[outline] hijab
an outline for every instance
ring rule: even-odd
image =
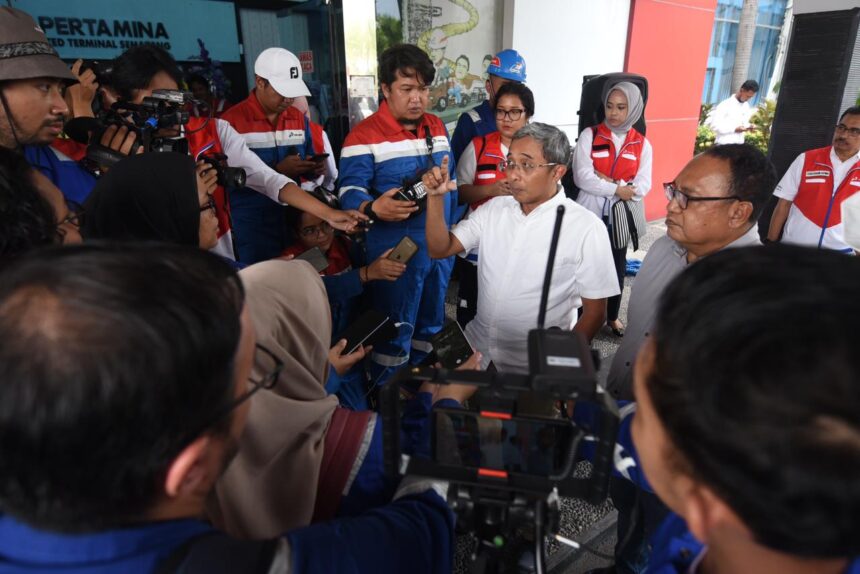
[[[636,85],[630,82],[619,82],[606,90],[603,101],[605,107],[612,91],[618,90],[624,94],[627,100],[628,108],[628,114],[626,120],[619,126],[615,127],[609,126],[604,119],[604,123],[615,135],[625,135],[631,128],[642,116],[644,109],[644,105],[640,90]]]
[[[119,162],[100,178],[85,204],[85,217],[82,231],[85,238],[116,240],[152,240],[192,246],[199,246],[200,209],[194,160],[190,156],[171,152],[153,152],[128,157]]]
[[[207,506],[208,514],[215,524],[235,536],[258,539],[276,537],[288,530],[309,524],[313,515],[326,432],[339,399],[326,393],[324,386],[329,372],[328,354],[331,331],[330,310],[324,286],[317,272],[307,262],[271,260],[248,267],[239,273],[246,291],[246,300],[257,334],[257,343],[272,351],[285,365],[274,388],[257,392],[251,399],[251,406],[238,453],[219,480]],[[255,363],[254,377],[263,377]]]

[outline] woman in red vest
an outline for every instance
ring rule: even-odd
[[[498,166],[507,159],[508,149],[514,134],[528,123],[534,112],[534,99],[532,91],[523,84],[512,82],[503,85],[496,94],[495,114],[497,130],[484,136],[476,136],[466,147],[457,164],[458,193],[461,202],[469,205],[468,215],[495,196],[510,195],[504,173]],[[471,252],[456,261],[459,281],[457,320],[463,326],[473,319],[477,310],[477,252]]]
[[[651,188],[652,164],[652,146],[645,137],[632,127],[642,116],[644,105],[639,88],[630,82],[620,82],[608,89],[604,101],[605,119],[603,123],[585,130],[580,135],[574,155],[573,172],[575,184],[580,190],[576,201],[594,213],[604,221],[609,229],[613,223],[611,219],[612,205],[621,200],[641,202]],[[607,325],[616,336],[622,337],[624,326],[618,318],[621,299],[621,294],[609,299],[607,305]],[[612,250],[620,288],[623,292],[627,245]]]

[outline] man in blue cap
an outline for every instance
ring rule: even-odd
[[[494,115],[495,95],[499,88],[506,83],[511,82],[526,83],[526,64],[524,59],[516,50],[506,49],[495,55],[490,62],[487,68],[488,77],[485,84],[488,96],[487,100],[471,110],[460,115],[451,142],[451,148],[455,159],[459,160],[462,153],[475,136],[488,134],[496,130],[496,123]]]

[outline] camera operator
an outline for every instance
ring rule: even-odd
[[[445,502],[426,482],[403,484],[394,502],[355,517],[294,530],[272,541],[242,541],[230,538],[199,518],[215,483],[235,454],[249,413],[250,396],[274,385],[285,365],[277,355],[257,344],[251,313],[238,277],[226,262],[197,248],[168,245],[148,246],[129,244],[121,246],[87,245],[44,251],[23,259],[0,275],[0,406],[0,562],[3,573],[48,572],[119,574],[267,572],[273,574],[360,572],[432,574],[451,571],[454,520]]]
[[[244,139],[225,120],[205,118],[190,118],[186,125],[159,131],[158,135],[163,137],[184,135],[188,142],[190,155],[199,160],[202,155],[226,154],[228,166],[243,168],[247,176],[247,186],[282,205],[289,205],[314,214],[339,230],[352,231],[357,221],[368,217],[353,211],[341,211],[333,209],[309,195],[292,180],[268,167],[245,143]],[[181,77],[180,71],[171,55],[158,47],[144,45],[130,48],[115,60],[112,72],[112,88],[120,102],[139,104],[155,90],[178,90]],[[224,187],[219,185],[214,194],[220,231],[217,253],[235,259],[232,238],[228,203]],[[124,126],[109,125],[101,136],[101,145],[124,154],[134,153],[136,146],[136,133]]]

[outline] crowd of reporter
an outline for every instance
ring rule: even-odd
[[[377,390],[402,368],[435,363],[431,340],[445,323],[445,297],[455,261],[460,282],[457,310],[475,352],[459,369],[527,373],[526,335],[536,319],[556,207],[565,211],[546,314],[546,326],[580,332],[589,342],[603,326],[622,339],[606,387],[620,402],[619,460],[610,488],[620,512],[615,572],[860,572],[860,365],[854,324],[860,317],[860,259],[837,250],[859,249],[860,197],[851,186],[860,173],[860,108],[844,111],[830,147],[809,157],[830,162],[832,197],[823,221],[815,182],[778,180],[770,161],[746,143],[721,145],[695,157],[666,185],[667,234],[652,245],[633,286],[627,327],[618,318],[629,238],[617,235],[616,206],[639,210],[651,184],[651,144],[637,128],[646,105],[635,82],[612,82],[603,91],[604,121],[585,130],[574,150],[561,129],[531,121],[538,99],[526,85],[525,61],[515,50],[503,50],[488,64],[487,101],[459,119],[453,145],[441,120],[425,111],[435,69],[418,47],[397,44],[380,55],[381,109],[353,128],[336,159],[326,132],[293,104],[308,93],[297,57],[282,48],[269,48],[257,59],[253,92],[234,106],[206,95],[199,77],[185,78],[169,53],[150,46],[132,47],[115,60],[108,85],[91,71],[62,63],[30,16],[10,7],[0,12],[0,132],[0,572],[451,572],[456,521],[446,502],[446,483],[424,477],[396,478],[383,472],[383,418],[375,412]],[[476,391],[475,386],[425,384],[406,389],[398,432],[403,454],[430,457],[430,415],[433,407],[462,408]],[[190,118],[147,132],[177,151],[151,151],[140,146],[142,131],[129,123],[92,121],[94,106],[130,110],[185,82],[198,93]],[[387,315],[399,331],[395,339],[351,350],[339,335],[369,307]],[[757,222],[776,189],[782,201],[772,242],[785,223],[795,238],[819,229],[818,247],[759,244]],[[568,416],[563,405],[533,403],[534,416]],[[390,258],[405,236],[416,248],[406,262]],[[317,248],[327,263],[318,269],[296,258]],[[572,419],[586,429],[592,414],[581,401]],[[244,179],[225,181],[225,168],[243,169]],[[578,194],[560,183],[570,169]],[[64,137],[83,129],[86,145]]]

